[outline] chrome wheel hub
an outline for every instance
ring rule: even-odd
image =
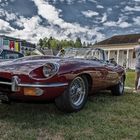
[[[70,94],[71,102],[73,105],[77,106],[81,105],[84,99],[86,93],[86,89],[84,80],[80,77],[75,78],[72,82],[69,90]]]

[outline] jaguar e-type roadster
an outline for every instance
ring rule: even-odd
[[[61,110],[65,112],[74,112],[78,111],[83,108],[87,100],[88,95],[92,94],[100,90],[106,90],[104,89],[111,90],[113,95],[123,95],[124,93],[125,72],[123,66],[117,65],[114,61],[106,59],[106,53],[102,49],[96,48],[83,48],[81,49],[67,49],[63,57],[55,56],[30,56],[21,58],[5,64],[0,64],[0,98],[3,103],[12,101],[16,100],[21,101],[41,101],[54,100],[57,107]]]

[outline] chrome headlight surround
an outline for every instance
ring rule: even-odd
[[[58,72],[59,68],[59,64],[57,63],[46,63],[43,67],[43,75],[47,78],[49,78],[53,76]]]

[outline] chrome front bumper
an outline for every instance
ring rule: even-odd
[[[11,85],[11,91],[15,92],[19,91],[20,87],[25,87],[40,88],[48,88],[61,87],[66,86],[69,84],[67,83],[58,83],[44,84],[37,83],[33,84],[29,83],[20,83],[20,78],[19,80],[18,76],[13,76],[12,78],[12,82],[6,82],[0,81],[0,84],[7,85]]]

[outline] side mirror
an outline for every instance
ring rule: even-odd
[[[114,58],[110,58],[109,61],[109,63],[111,63],[115,65],[117,65],[117,63]]]

